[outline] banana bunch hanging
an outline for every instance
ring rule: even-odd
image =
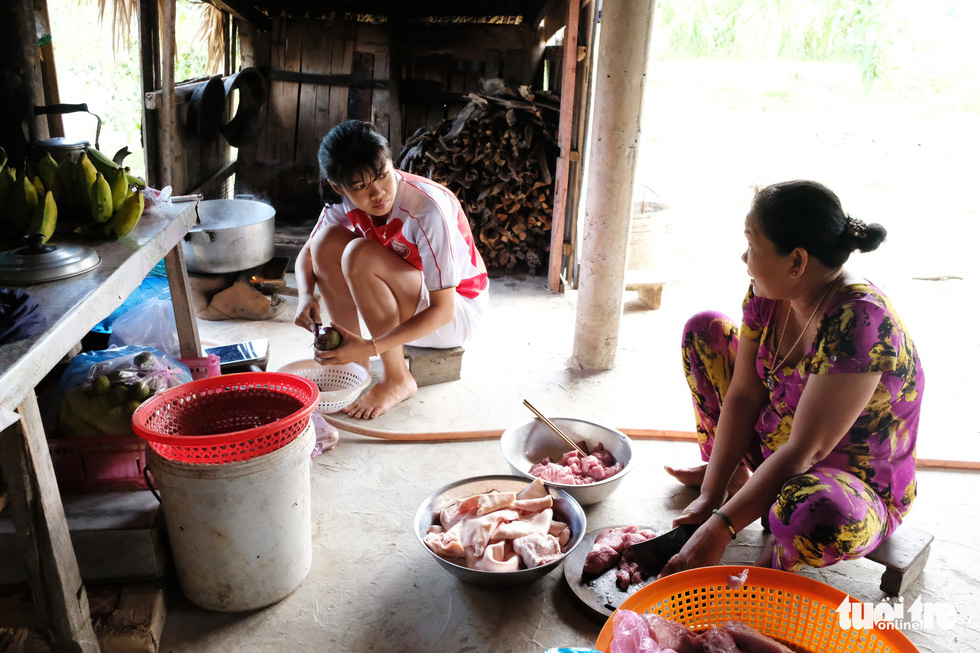
[[[49,153],[44,154],[32,171],[24,168],[24,174],[18,175],[15,167],[8,164],[6,153],[0,147],[0,224],[6,222],[7,228],[0,229],[0,245],[17,246],[24,235],[41,234],[45,244],[59,227],[64,231],[79,230],[86,234],[115,239],[124,237],[136,226],[143,214],[144,202],[142,190],[147,184],[93,146],[89,146],[76,158],[69,155],[59,165]],[[124,147],[117,155],[117,161],[129,153]]]

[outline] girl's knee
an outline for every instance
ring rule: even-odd
[[[353,276],[357,276],[364,269],[370,267],[370,262],[373,257],[372,255],[379,246],[375,243],[366,238],[356,238],[345,245],[339,258],[344,275],[349,279]]]

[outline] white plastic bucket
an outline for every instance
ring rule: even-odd
[[[166,460],[147,448],[147,463],[159,492],[180,586],[188,599],[200,607],[221,612],[239,612],[262,608],[283,599],[297,589],[309,572],[312,562],[312,523],[310,499],[310,457],[316,438],[311,422],[293,442],[278,450],[247,461],[215,465],[197,465]]]

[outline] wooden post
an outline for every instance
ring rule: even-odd
[[[98,653],[100,649],[92,626],[86,590],[81,580],[35,395],[31,391],[18,408],[20,422],[0,433],[0,459],[26,567],[39,624],[55,652]]]
[[[571,368],[593,370],[610,369],[614,363],[622,311],[636,154],[639,138],[643,91],[653,17],[653,3],[642,3],[642,10],[628,0],[605,0],[599,37],[599,56],[595,79],[595,95],[582,250],[573,352],[569,364]]]
[[[573,113],[576,102],[575,91],[578,46],[579,0],[568,0],[567,13],[564,39],[558,141],[559,151],[556,163],[555,189],[551,233],[551,241],[549,261],[549,287],[552,292],[559,292],[561,288],[561,268],[565,231],[565,220],[572,132]]]
[[[593,85],[592,72],[595,59],[596,36],[598,16],[598,0],[585,0],[580,13],[579,30],[579,57],[582,56],[584,42],[585,60],[577,67],[576,82],[576,109],[574,115],[571,148],[574,157],[569,164],[566,216],[569,216],[570,228],[566,228],[567,235],[565,248],[568,252],[565,262],[565,284],[576,290],[578,286],[576,266],[580,256],[576,249],[577,245],[578,221],[579,210],[586,152],[586,128],[591,117],[590,108],[591,89]]]
[[[36,124],[32,108],[40,104],[38,91],[40,72],[33,4],[32,0],[3,0],[0,4],[0,99],[0,144],[6,151],[11,165],[18,166],[26,159],[29,143],[36,138]]]
[[[51,105],[60,104],[60,96],[52,42],[50,32],[50,23],[47,0],[33,0],[35,9],[40,19],[48,29],[49,33],[45,41],[39,43],[40,53],[40,60],[41,80],[43,91],[43,104]],[[51,113],[46,116],[49,136],[54,137],[64,137],[64,131],[62,115],[57,113]]]
[[[175,194],[182,194],[186,189],[177,186],[176,172],[180,167],[174,159],[175,155],[176,111],[174,92],[174,64],[176,0],[161,0],[160,29],[160,87],[162,94],[159,119],[160,149],[160,188],[171,185]]]
[[[162,188],[160,168],[160,149],[158,135],[159,111],[148,109],[146,103],[147,95],[159,89],[159,67],[160,63],[159,34],[159,17],[157,0],[139,0],[138,14],[139,18],[139,38],[141,69],[141,82],[143,95],[142,112],[142,132],[144,144],[144,158],[147,182],[152,186]]]

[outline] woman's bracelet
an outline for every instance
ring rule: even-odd
[[[713,509],[712,513],[720,518],[727,527],[731,534],[732,540],[735,540],[737,535],[732,523],[728,517],[719,509]]]
[[[376,357],[380,357],[380,355],[377,344],[376,340],[373,336],[371,339],[374,349]]]

